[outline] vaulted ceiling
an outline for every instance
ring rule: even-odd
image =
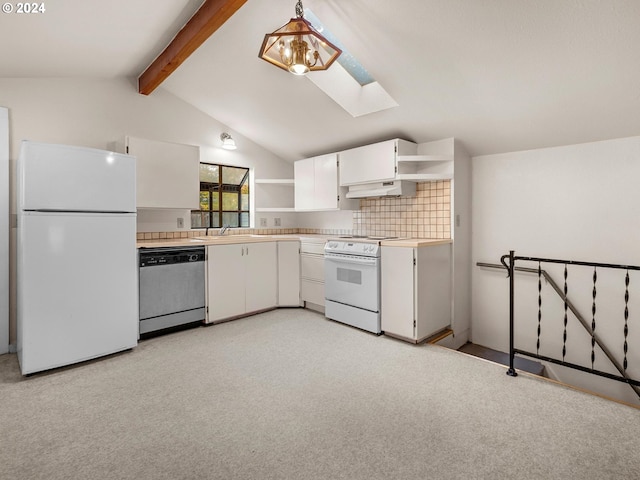
[[[397,102],[398,107],[354,118],[305,77],[296,77],[257,58],[264,34],[277,29],[294,16],[295,0],[249,0],[160,86],[288,161],[398,136],[418,142],[458,137],[473,155],[564,145],[640,134],[640,64],[636,50],[640,42],[640,3],[636,0],[367,0],[303,0],[304,6],[311,9]],[[0,14],[0,77],[39,77],[62,76],[94,77],[139,76],[201,5],[202,0],[111,0],[107,2],[67,1],[45,2],[47,12],[37,15]]]

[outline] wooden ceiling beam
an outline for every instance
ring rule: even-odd
[[[139,93],[149,95],[201,45],[236,12],[248,0],[206,0],[203,4],[160,55],[153,62],[138,78],[138,85]]]

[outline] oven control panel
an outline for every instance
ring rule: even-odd
[[[325,253],[332,253],[348,255],[353,255],[375,257],[380,257],[380,246],[378,243],[351,241],[345,241],[329,240],[325,245]]]

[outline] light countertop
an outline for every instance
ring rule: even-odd
[[[413,248],[446,244],[452,243],[452,239],[439,239],[417,238],[405,238],[403,239],[397,239],[385,240],[381,242],[382,247],[383,246]]]
[[[202,236],[187,238],[161,239],[145,240],[137,240],[136,244],[138,248],[151,248],[181,246],[198,246],[264,242],[281,241],[298,241],[314,243],[323,243],[328,239],[337,237],[334,235],[310,234],[285,234],[281,235],[255,234],[240,234],[242,235]],[[405,239],[391,239],[382,241],[380,245],[385,246],[412,248],[452,243],[451,239],[403,238]]]
[[[324,235],[302,234],[265,235],[263,234],[242,234],[238,235],[221,235],[200,236],[189,238],[160,239],[146,240],[137,240],[136,244],[137,248],[151,248],[181,246],[198,246],[264,242],[283,241],[303,241],[306,239],[312,239],[317,242],[323,242],[328,236]]]

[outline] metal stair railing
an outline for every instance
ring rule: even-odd
[[[507,269],[507,275],[510,280],[510,330],[509,339],[510,347],[508,376],[518,376],[514,366],[514,359],[516,354],[524,355],[615,380],[628,384],[640,398],[640,381],[630,378],[626,371],[627,341],[626,343],[628,310],[626,305],[628,301],[629,270],[640,270],[638,266],[621,265],[530,257],[516,257],[513,250],[510,254],[501,256],[501,265],[477,261],[476,266],[488,268]],[[625,282],[626,286],[625,297],[625,320],[624,365],[620,363],[601,339],[595,332],[595,317],[591,326],[567,296],[566,273],[567,265],[591,266],[595,268],[610,268],[627,270]],[[537,274],[539,278],[538,286],[539,296],[539,308],[541,304],[540,298],[541,286],[540,277],[544,278],[562,300],[565,307],[565,329],[563,341],[563,361],[535,353],[514,348],[514,275],[515,271]],[[592,341],[592,368],[590,368],[564,361],[566,334],[567,310],[571,311],[582,326],[590,334]],[[607,358],[620,374],[619,376],[593,369],[595,344],[599,347]],[[565,283],[564,290],[557,284],[547,271],[541,268],[541,263],[556,263],[565,265]],[[514,265],[517,260],[538,262],[538,268],[518,267]],[[593,313],[595,315],[595,290],[596,274],[594,269]],[[537,348],[540,346],[540,324],[538,330]],[[505,263],[508,257],[509,263]],[[539,320],[541,313],[539,309]]]

